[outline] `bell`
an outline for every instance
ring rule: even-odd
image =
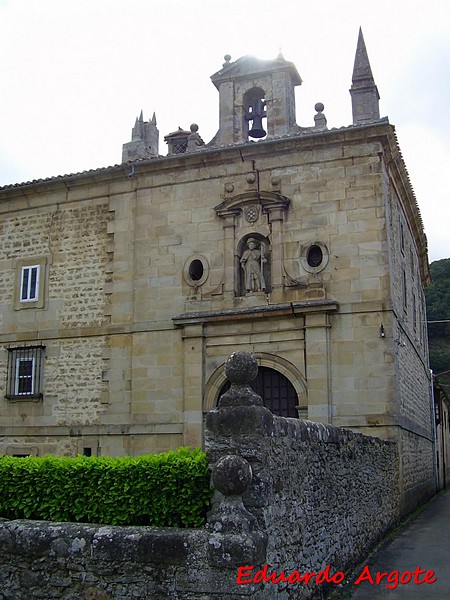
[[[266,132],[262,126],[262,119],[267,115],[264,109],[265,103],[263,100],[257,99],[251,107],[251,111],[248,115],[248,120],[252,120],[252,129],[248,133],[249,136],[255,138],[261,138],[266,136]]]
[[[266,136],[266,131],[263,129],[262,124],[262,117],[260,116],[255,115],[253,118],[252,128],[253,129],[249,130],[248,135],[253,138],[261,138],[265,136]]]

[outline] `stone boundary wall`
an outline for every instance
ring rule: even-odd
[[[272,476],[272,498],[260,510],[261,520],[268,535],[267,561],[277,570],[319,571],[330,564],[332,572],[345,571],[360,560],[375,543],[398,521],[400,508],[399,497],[397,444],[317,423],[275,417],[269,465]]]
[[[216,489],[206,528],[198,530],[183,530],[148,527],[116,527],[80,524],[9,521],[0,521],[0,600],[62,599],[121,600],[141,599],[204,600],[212,598],[234,600],[249,598],[305,600],[324,590],[325,583],[316,581],[264,582],[236,584],[238,573],[247,582],[260,570],[267,574],[318,572],[329,567],[329,573],[344,572],[365,556],[372,546],[399,518],[398,453],[396,444],[316,423],[276,417],[262,405],[261,399],[247,385],[257,370],[256,362],[249,354],[239,352],[229,358],[226,369],[232,386],[222,397],[218,408],[208,413],[205,444],[212,470],[212,479]]]

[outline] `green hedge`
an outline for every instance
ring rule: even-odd
[[[204,525],[211,494],[209,472],[205,454],[199,450],[181,449],[167,453],[126,458],[90,457],[63,458],[54,456],[18,458],[0,455],[0,516],[10,519],[22,518],[55,521],[83,522],[116,525],[143,525],[189,527],[200,527]]]

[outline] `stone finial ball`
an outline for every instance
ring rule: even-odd
[[[315,110],[318,112],[323,112],[324,108],[324,104],[320,102],[319,102],[315,104]]]
[[[225,496],[238,495],[242,494],[250,485],[252,478],[252,471],[249,463],[242,457],[234,455],[227,455],[220,459],[213,468],[212,473],[212,480],[215,487]]]
[[[225,364],[225,374],[229,381],[233,384],[243,385],[251,383],[256,377],[258,373],[258,365],[256,359],[248,352],[239,351],[232,354],[227,360]]]
[[[196,123],[194,123],[190,125],[190,131],[194,133],[198,131],[199,127]]]

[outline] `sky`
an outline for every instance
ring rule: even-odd
[[[317,0],[123,0],[0,0],[0,186],[120,164],[122,144],[131,140],[131,129],[142,108],[145,121],[155,113],[160,133],[160,154],[167,154],[164,136],[180,127],[187,129],[195,122],[204,141],[209,143],[218,129],[218,93],[209,77],[222,68],[225,53],[233,60],[245,55],[271,60],[281,53],[296,65],[304,83],[296,91],[297,123],[305,127],[314,125],[314,104],[322,101],[329,128],[352,124],[350,86],[359,28],[362,28],[374,77],[381,97],[380,111],[394,126],[417,199],[428,239],[430,262],[450,256],[450,203],[447,171],[450,167],[450,4],[449,0]]]

